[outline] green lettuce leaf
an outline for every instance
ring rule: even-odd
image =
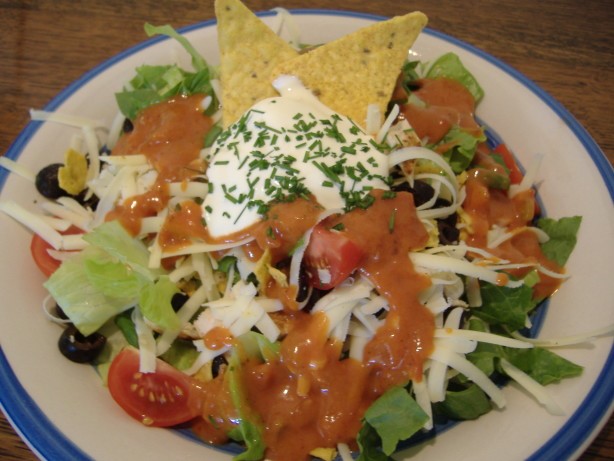
[[[148,89],[136,89],[138,90],[125,91],[119,92],[115,94],[116,101],[122,114],[129,119],[133,120],[141,110],[151,105],[161,102],[164,98],[155,91]]]
[[[261,362],[266,362],[278,359],[281,343],[279,342],[272,343],[263,334],[252,331],[249,331],[238,338],[239,343],[245,354],[249,357],[257,357]]]
[[[436,405],[436,410],[451,419],[458,420],[471,420],[476,419],[484,414],[488,413],[492,408],[489,398],[486,395],[477,385],[471,383],[467,388],[457,391],[453,391],[447,390],[445,400]]]
[[[121,112],[129,119],[134,119],[140,111],[151,105],[158,103],[173,96],[180,95],[205,94],[215,98],[205,113],[210,116],[218,106],[211,84],[211,78],[209,69],[204,69],[194,73],[188,72],[181,69],[176,65],[160,66],[150,66],[144,65],[136,69],[137,74],[130,82],[130,89],[125,89],[115,94],[117,104]]]
[[[535,302],[532,298],[532,290],[529,286],[523,285],[517,288],[511,288],[485,283],[481,286],[482,306],[474,309],[473,308],[472,313],[492,326],[494,325],[506,327],[510,331],[515,331],[525,327],[528,313],[536,306]]]
[[[526,373],[542,385],[560,382],[562,379],[579,376],[584,368],[560,356],[546,349],[537,347],[529,349],[523,349],[503,348],[506,359],[518,368]]]
[[[430,67],[426,74],[426,78],[446,77],[457,81],[465,86],[473,96],[477,104],[483,97],[485,93],[473,75],[465,68],[460,59],[456,54],[449,52],[439,57]]]
[[[236,441],[243,442],[246,446],[246,450],[232,458],[235,461],[258,461],[262,459],[265,447],[262,436],[262,430],[255,424],[245,419],[241,419],[240,424],[229,432],[229,437]]]
[[[176,65],[156,66],[145,65],[137,68],[136,75],[130,82],[130,88],[116,93],[116,100],[121,112],[129,119],[134,119],[140,111],[147,107],[176,95],[205,94],[211,96],[214,100],[207,111],[207,116],[217,109],[218,103],[211,85],[212,70],[205,60],[185,37],[178,33],[170,25],[156,26],[145,24],[145,31],[149,36],[158,35],[165,35],[178,41],[191,57],[191,61],[195,72],[189,72]]]
[[[380,448],[381,440],[376,431],[372,426],[365,422],[362,427],[357,437],[357,443],[361,452],[355,461],[391,461],[392,459],[381,451]]]
[[[148,267],[149,263],[149,252],[144,243],[139,240],[132,237],[118,221],[108,221],[97,227],[91,232],[84,234],[83,239],[91,245],[95,246],[106,252],[111,257],[117,261],[126,265],[131,269],[149,280],[153,280],[162,274],[162,270],[153,270]]]
[[[96,331],[109,319],[134,305],[137,299],[132,291],[125,293],[116,292],[113,297],[106,295],[92,283],[85,269],[85,262],[92,253],[90,249],[85,249],[79,254],[68,260],[64,261],[61,265],[44,284],[45,287],[58,304],[83,335],[87,336]],[[96,256],[99,251],[95,251]]]
[[[365,414],[365,420],[369,425],[373,427],[381,439],[382,443],[382,450],[386,455],[390,455],[394,452],[399,441],[406,440],[422,428],[427,421],[429,417],[420,407],[411,396],[405,388],[397,386],[392,388],[387,391],[372,404],[367,410]]]
[[[86,336],[96,331],[111,318],[137,304],[142,290],[156,281],[163,271],[148,269],[148,251],[142,242],[131,237],[117,221],[111,221],[101,225],[83,237],[90,245],[60,266],[45,283],[45,287],[82,334]]]
[[[123,349],[129,345],[121,331],[120,332],[115,324],[108,322],[99,332],[107,338],[103,349],[93,363],[105,387],[107,385],[107,381],[109,368],[113,360]]]
[[[550,240],[541,245],[542,250],[548,259],[552,260],[560,266],[564,266],[567,261],[577,242],[577,236],[582,218],[578,216],[562,218],[558,220],[548,218],[542,218],[537,222],[537,226],[547,233],[550,238]]]
[[[466,355],[465,357],[489,377],[496,369],[496,360],[503,356],[502,347],[498,345],[491,344],[479,341],[474,351]],[[471,317],[469,320],[468,329],[475,331],[488,332],[488,326],[486,322],[476,317]],[[459,375],[460,381],[466,383],[468,381],[463,375]]]
[[[504,358],[521,370],[543,385],[558,382],[563,379],[580,375],[582,371],[582,367],[575,364],[549,350],[537,347],[526,349],[517,349],[479,342],[475,350],[467,355],[467,359],[480,368],[486,375],[490,376],[496,371],[502,371],[498,365],[500,358]],[[477,331],[488,331],[485,321],[474,317],[469,320],[469,329]],[[464,377],[458,380],[465,384],[469,382]]]
[[[236,461],[257,461],[263,458],[264,452],[266,447],[264,443],[263,432],[264,430],[263,425],[258,414],[254,412],[247,400],[247,395],[244,382],[242,378],[242,364],[241,360],[242,356],[256,357],[248,351],[240,347],[233,349],[224,378],[227,382],[233,404],[237,411],[239,416],[237,426],[227,434],[234,440],[244,442],[246,446],[246,450],[233,458]]]
[[[453,146],[443,154],[444,157],[447,161],[454,172],[459,174],[467,169],[472,161],[479,143],[486,141],[486,137],[483,132],[477,137],[457,126],[453,126],[450,130],[437,145],[449,145]]]
[[[119,314],[114,318],[114,322],[117,327],[122,334],[127,343],[133,347],[138,349],[138,336],[136,332],[136,328],[134,323],[132,319],[132,308]]]
[[[160,358],[174,367],[180,370],[185,370],[191,367],[200,354],[191,341],[176,339],[165,353],[160,356]]]
[[[150,37],[157,35],[165,35],[176,40],[181,44],[191,57],[193,68],[198,71],[208,68],[207,64],[204,58],[200,55],[189,41],[185,37],[180,34],[170,25],[154,26],[147,22],[144,27],[146,34]]]
[[[139,302],[139,308],[143,316],[150,321],[164,329],[175,330],[181,327],[179,318],[172,307],[171,301],[174,295],[179,292],[178,286],[165,275],[160,277],[155,283],[144,286],[140,291]]]
[[[122,298],[137,299],[141,290],[149,281],[137,272],[133,271],[125,264],[111,259],[107,253],[101,250],[96,250],[96,246],[92,248],[88,253],[88,257],[83,260],[85,274],[92,285],[103,294],[110,298],[114,298],[118,297]],[[100,257],[91,255],[95,251]]]

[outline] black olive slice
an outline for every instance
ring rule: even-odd
[[[60,351],[65,357],[74,362],[81,363],[85,363],[92,362],[100,353],[106,343],[106,337],[98,333],[94,333],[86,337],[81,334],[75,326],[71,324],[67,327],[59,338],[58,345]]]

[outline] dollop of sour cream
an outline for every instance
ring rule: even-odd
[[[207,159],[209,164],[207,172],[209,191],[203,202],[203,213],[210,235],[216,238],[242,231],[260,220],[267,204],[273,201],[292,200],[297,197],[313,195],[324,209],[352,208],[366,196],[371,189],[387,189],[388,163],[386,155],[379,151],[373,139],[347,117],[338,114],[321,103],[295,76],[280,76],[273,84],[281,96],[260,101],[245,113],[243,117],[219,135],[211,149]]]

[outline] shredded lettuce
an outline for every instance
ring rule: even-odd
[[[578,376],[582,373],[583,367],[573,363],[566,359],[544,348],[536,347],[529,349],[518,349],[504,348],[505,358],[511,363],[542,385],[546,385],[559,382],[563,379]]]
[[[432,147],[436,149],[438,145],[445,145],[450,147],[443,155],[448,162],[455,173],[459,174],[467,169],[471,163],[475,154],[478,144],[486,141],[486,136],[482,131],[477,137],[458,126],[453,126],[439,143]]]
[[[549,259],[555,262],[560,266],[564,266],[567,261],[577,242],[577,234],[579,230],[582,218],[578,216],[562,218],[558,220],[548,218],[542,218],[537,222],[537,226],[546,232],[550,238],[547,242],[541,245],[542,250]]]
[[[147,267],[148,251],[142,242],[131,237],[116,220],[101,225],[83,237],[90,245],[73,257],[65,261],[61,265],[44,284],[45,287],[82,334],[87,336],[97,330],[114,316],[136,305],[144,288],[153,284],[162,272],[157,270],[151,270]]]
[[[389,389],[368,408],[365,414],[365,421],[374,429],[381,440],[382,451],[389,456],[394,452],[399,441],[406,440],[422,428],[429,418],[404,387],[397,386]],[[371,458],[363,457],[358,459],[366,460]]]
[[[180,69],[177,65],[161,66],[150,66],[144,65],[136,69],[137,76],[130,82],[130,88],[116,93],[116,100],[121,112],[129,119],[134,119],[141,110],[149,106],[160,102],[176,95],[206,94],[214,98],[214,94],[210,81],[210,71],[206,69],[193,73]],[[218,103],[212,103],[209,107],[216,108]]]
[[[139,302],[139,307],[143,316],[163,329],[176,329],[181,328],[180,321],[172,306],[171,301],[174,295],[179,292],[177,285],[166,276],[161,276],[155,283],[144,286],[140,291]]]
[[[515,288],[510,288],[487,283],[483,283],[481,287],[482,306],[471,311],[474,315],[492,325],[505,327],[510,331],[515,331],[525,327],[528,313],[534,309],[537,303],[532,299],[533,291],[530,287],[525,285]]]
[[[132,291],[124,294],[118,291],[111,297],[107,296],[93,284],[84,268],[89,257],[96,261],[96,256],[92,257],[92,250],[86,249],[79,254],[63,263],[44,284],[46,288],[71,321],[85,337],[99,329],[106,321],[123,311],[133,306],[136,301]],[[99,251],[94,251],[95,255],[99,255]]]
[[[191,341],[177,339],[165,353],[160,356],[160,358],[174,367],[182,371],[190,368],[193,364],[200,354]]]
[[[141,290],[149,281],[125,264],[114,260],[105,252],[92,246],[87,253],[88,257],[83,260],[83,268],[88,279],[93,287],[109,298],[122,298],[137,299]]]
[[[273,343],[266,339],[261,333],[249,332],[237,338],[239,344],[232,350],[224,378],[229,389],[232,401],[239,415],[237,426],[228,433],[229,437],[236,441],[243,442],[246,446],[246,450],[234,457],[234,461],[257,461],[263,458],[265,447],[263,435],[264,428],[259,416],[248,403],[242,375],[242,361],[246,359],[255,359],[263,362],[278,359],[279,355],[279,343]]]
[[[128,310],[121,313],[114,318],[114,322],[117,327],[120,331],[128,344],[135,348],[138,348],[138,338],[133,320],[132,319],[132,311]]]
[[[200,71],[208,68],[207,64],[204,58],[200,55],[189,41],[185,37],[180,34],[170,25],[154,26],[147,22],[144,27],[146,34],[150,37],[157,35],[165,35],[178,41],[190,55],[192,59],[192,64],[195,70]]]
[[[483,97],[485,93],[473,75],[465,68],[460,59],[455,53],[449,52],[439,57],[430,67],[426,74],[426,78],[446,77],[457,81],[465,86],[473,96],[477,104]]]
[[[129,266],[129,268],[143,276],[149,280],[153,280],[163,272],[160,270],[153,270],[148,267],[149,259],[149,251],[143,242],[131,236],[118,221],[108,221],[97,227],[91,232],[84,234],[83,239],[91,245],[99,248],[105,251],[109,256],[122,263]]]
[[[238,338],[242,348],[249,357],[255,357],[264,362],[272,361],[278,359],[281,343],[279,342],[271,342],[262,334],[253,331],[249,331]]]
[[[448,418],[455,420],[473,420],[487,413],[492,409],[492,405],[489,399],[482,389],[474,384],[470,384],[466,388],[459,390],[447,390],[445,395],[445,401],[435,404],[435,411],[444,415]]]
[[[168,36],[178,41],[190,55],[195,72],[186,71],[175,65],[154,66],[148,65],[139,66],[136,70],[136,75],[130,82],[130,87],[116,94],[116,100],[121,112],[129,119],[134,119],[141,110],[151,105],[162,101],[176,95],[183,95],[202,94],[209,95],[213,101],[206,113],[209,115],[216,110],[218,105],[211,84],[213,71],[204,59],[186,38],[179,34],[170,25],[156,26],[145,24],[145,30],[149,37],[159,34]]]

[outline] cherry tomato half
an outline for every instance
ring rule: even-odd
[[[310,280],[310,284],[314,287],[324,290],[332,289],[343,281],[357,269],[364,255],[362,250],[342,232],[328,229],[320,223],[313,230],[305,255],[305,261]]]
[[[523,175],[519,168],[513,155],[509,150],[505,144],[500,144],[492,150],[500,155],[509,171],[510,182],[513,184],[518,184],[523,180]]]
[[[48,250],[53,248],[37,234],[34,234],[30,246],[31,253],[35,263],[42,273],[47,277],[51,276],[60,265],[61,261],[55,259],[49,255]]]
[[[108,385],[111,395],[124,411],[147,426],[166,427],[172,426],[186,422],[201,414],[201,399],[199,386],[193,379],[159,359],[156,363],[156,371],[152,373],[140,373],[139,368],[139,351],[133,348],[126,348],[116,356],[111,364],[108,376]]]
[[[46,277],[50,277],[60,265],[62,262],[54,258],[49,254],[48,250],[54,249],[50,245],[37,234],[34,234],[32,238],[30,246],[31,254],[35,263],[40,270]],[[68,230],[61,234],[66,235],[82,233],[84,231],[72,225]]]

